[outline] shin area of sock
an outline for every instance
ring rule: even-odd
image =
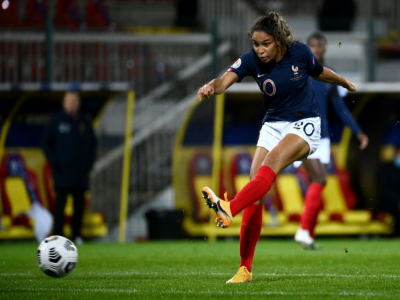
[[[241,211],[250,205],[254,203],[260,199],[267,194],[270,189],[276,178],[276,174],[270,167],[266,166],[261,166],[258,171],[256,175],[250,182],[245,185],[241,191],[236,195],[234,199],[230,201],[230,207],[232,215],[234,216]]]
[[[241,266],[245,266],[251,273],[252,264],[254,256],[255,249],[261,232],[262,226],[262,221],[263,205],[253,204],[244,209],[243,213],[241,229],[240,238],[240,246]]]
[[[313,231],[317,223],[318,214],[322,207],[322,193],[324,186],[314,182],[310,184],[310,185],[307,191],[305,199],[304,210],[303,214],[301,218],[301,228],[306,230]]]

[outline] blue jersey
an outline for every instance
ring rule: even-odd
[[[356,134],[362,132],[345,103],[343,99],[340,95],[338,90],[338,86],[319,81],[312,79],[312,85],[314,90],[314,94],[317,106],[319,111],[321,115],[321,138],[329,138],[328,113],[328,101],[330,100],[336,112],[342,121],[351,128],[352,131]]]
[[[262,63],[253,49],[241,56],[227,71],[237,73],[239,83],[245,76],[251,76],[256,80],[263,95],[263,101],[267,111],[263,121],[287,121],[292,122],[306,118],[320,116],[314,98],[314,94],[309,74],[314,72],[316,64],[316,59],[307,45],[296,41],[292,46],[288,47],[286,53],[279,62]]]

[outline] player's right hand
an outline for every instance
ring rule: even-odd
[[[198,101],[202,101],[204,99],[202,98],[209,99],[210,96],[214,94],[214,90],[213,86],[209,84],[205,84],[204,86],[199,89],[198,94]]]

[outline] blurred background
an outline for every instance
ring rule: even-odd
[[[296,39],[304,42],[308,36],[316,31],[322,31],[328,40],[325,64],[356,83],[358,90],[346,96],[345,101],[363,130],[371,138],[367,150],[359,151],[357,140],[333,112],[329,117],[333,158],[329,170],[328,185],[324,192],[324,210],[320,216],[316,234],[324,235],[390,236],[393,232],[393,217],[382,204],[379,179],[382,166],[390,164],[395,155],[395,146],[400,144],[400,3],[395,0],[217,0],[0,0],[0,239],[33,239],[35,222],[30,212],[32,203],[37,202],[50,211],[54,209],[55,196],[51,168],[41,148],[43,131],[53,114],[60,110],[63,93],[68,90],[78,91],[81,98],[81,110],[91,119],[97,138],[97,158],[90,176],[90,188],[85,197],[85,210],[82,233],[84,238],[102,241],[134,241],[150,239],[176,239],[186,237],[205,237],[211,240],[221,236],[239,236],[240,222],[226,230],[217,230],[200,196],[201,187],[207,184],[232,196],[248,181],[249,169],[264,111],[258,86],[250,79],[231,88],[225,95],[200,103],[196,101],[197,90],[203,84],[220,75],[241,55],[252,48],[246,32],[254,20],[268,10],[281,12],[294,31]],[[297,229],[308,181],[304,170],[288,168],[278,178],[265,207],[262,236],[292,236]],[[65,214],[65,235],[71,235],[72,200],[68,199]],[[17,163],[21,172],[11,171]]]

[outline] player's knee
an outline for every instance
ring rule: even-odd
[[[266,201],[266,197],[263,197],[263,198],[257,201],[256,204],[259,205],[264,205]]]
[[[258,169],[256,170],[251,170],[250,173],[250,180],[251,180],[257,175]]]
[[[310,177],[310,182],[313,182],[318,184],[322,186],[325,186],[326,184],[326,176],[320,174],[319,176],[315,176],[311,178]]]
[[[271,151],[266,157],[263,162],[263,163],[261,164],[269,167],[273,170],[280,169],[279,163],[280,165],[280,159],[279,155],[274,152]]]

